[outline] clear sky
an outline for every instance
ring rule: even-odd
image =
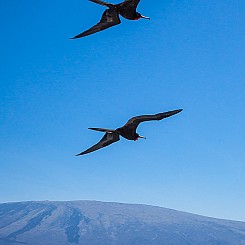
[[[144,15],[150,16],[151,20],[128,21],[122,18],[122,24],[79,40],[68,40],[99,21],[105,8],[85,0],[35,1],[12,0],[0,2],[1,15],[0,57],[0,202],[31,200],[94,200],[149,204],[210,216],[245,221],[245,62],[245,0],[208,1],[204,0],[141,0],[137,10]],[[150,122],[139,125],[138,132],[148,140],[128,141],[124,139],[106,148],[81,157],[74,156],[99,141],[104,134],[86,129],[92,127],[116,128],[121,126],[132,116],[162,112],[182,108],[184,112],[159,122]]]

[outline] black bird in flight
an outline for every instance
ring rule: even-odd
[[[125,138],[129,140],[133,140],[135,141],[139,139],[140,138],[146,139],[145,137],[141,136],[137,133],[136,132],[138,125],[142,122],[154,120],[161,120],[176,114],[182,111],[182,109],[177,109],[179,110],[167,111],[169,112],[160,113],[153,115],[143,115],[134,117],[128,120],[128,122],[122,127],[118,128],[115,130],[111,129],[97,128],[89,128],[89,129],[98,131],[103,132],[105,132],[105,134],[101,140],[99,142],[88,149],[76,155],[77,156],[86,154],[107,146],[111,144],[120,140],[120,135]]]
[[[83,37],[106,29],[119,24],[121,23],[119,16],[119,14],[125,18],[131,20],[139,20],[140,18],[151,19],[148,17],[144,16],[137,12],[136,11],[137,6],[140,1],[141,0],[125,0],[124,2],[117,4],[113,4],[109,3],[99,0],[88,0],[90,1],[107,7],[109,8],[105,10],[99,23],[98,23],[89,29],[79,34],[72,38],[70,39],[74,39]]]

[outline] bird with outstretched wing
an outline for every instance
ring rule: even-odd
[[[118,128],[115,130],[111,129],[99,128],[89,128],[89,129],[102,132],[105,132],[105,134],[101,140],[96,144],[88,149],[78,154],[77,155],[77,156],[86,154],[107,146],[120,140],[120,136],[121,136],[129,140],[133,140],[135,141],[140,138],[144,138],[145,140],[145,137],[141,136],[137,133],[136,132],[138,125],[142,122],[154,120],[161,120],[176,114],[182,111],[182,109],[177,109],[179,110],[167,111],[169,112],[160,113],[152,115],[143,115],[134,117],[128,120],[126,124],[122,127]]]
[[[113,26],[117,25],[121,23],[119,16],[119,14],[125,18],[131,20],[137,20],[141,18],[149,19],[149,17],[144,16],[137,12],[136,11],[137,6],[140,0],[125,0],[124,2],[117,4],[113,4],[109,3],[99,0],[90,0],[90,1],[103,6],[107,7],[109,8],[105,10],[99,23],[98,23],[89,29],[77,35],[70,39],[75,39],[87,36],[95,33],[109,28]]]

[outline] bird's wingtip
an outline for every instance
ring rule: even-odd
[[[169,114],[174,115],[180,113],[183,109],[177,109],[169,112],[171,113]]]
[[[84,154],[80,153],[74,156],[80,156]]]
[[[175,109],[175,114],[179,113],[183,111],[183,109],[177,109],[176,111]]]

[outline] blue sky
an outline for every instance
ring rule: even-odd
[[[31,200],[95,200],[150,204],[216,217],[245,221],[245,98],[245,4],[244,0],[200,1],[189,0],[159,1],[142,0],[137,10],[144,15],[150,16],[152,20],[128,21],[122,18],[122,24],[91,36],[77,40],[68,40],[99,21],[104,8],[85,0],[37,1],[21,1],[13,0],[0,2],[1,15],[0,58],[0,155],[0,202]],[[131,116],[162,112],[180,108],[184,109],[182,113],[162,121],[141,124],[137,131],[148,139],[134,142],[124,140],[96,152],[80,157],[75,156],[101,139],[102,133],[87,130],[88,127],[99,127],[116,128],[123,125]]]

